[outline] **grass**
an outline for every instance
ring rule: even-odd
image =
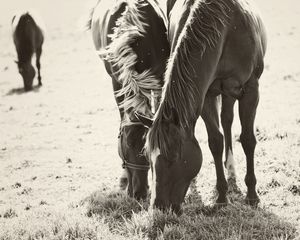
[[[51,211],[36,212],[16,218],[14,214],[9,218],[6,219],[5,224],[1,226],[0,235],[0,240],[29,239],[49,239],[53,240],[64,239],[164,239],[223,239],[257,239],[261,240],[268,239],[296,239],[296,231],[295,227],[262,208],[253,208],[241,203],[229,204],[225,207],[211,206],[205,206],[197,193],[192,193],[187,197],[186,202],[183,207],[184,213],[179,217],[170,212],[164,213],[158,210],[153,210],[147,211],[148,206],[147,202],[138,202],[126,196],[125,194],[116,192],[108,194],[104,194],[100,192],[96,192],[81,202],[79,207],[55,213]],[[14,212],[11,208],[8,212]]]

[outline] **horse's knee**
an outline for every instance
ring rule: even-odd
[[[222,126],[231,126],[233,122],[233,113],[232,113],[228,111],[222,111],[221,114],[221,122]]]

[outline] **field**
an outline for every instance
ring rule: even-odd
[[[11,0],[1,4],[0,15],[0,239],[173,239],[298,239],[300,232],[300,71],[299,65],[300,35],[300,4],[298,0],[257,0],[266,24],[268,36],[268,46],[265,69],[260,81],[260,100],[256,122],[257,145],[255,159],[258,192],[261,202],[256,210],[246,206],[243,201],[246,189],[243,181],[245,173],[245,159],[239,140],[240,127],[238,117],[235,118],[233,129],[236,166],[238,179],[236,183],[231,182],[230,204],[222,209],[214,207],[215,193],[215,173],[213,160],[208,148],[206,130],[200,119],[196,131],[203,152],[204,162],[196,183],[187,197],[182,217],[146,211],[148,203],[139,203],[127,198],[118,188],[118,179],[121,173],[121,162],[117,153],[117,141],[119,116],[112,92],[111,82],[94,50],[90,34],[82,31],[80,21],[86,10],[86,0],[42,0]],[[23,85],[15,63],[16,55],[11,36],[10,22],[15,11],[28,6],[38,9],[44,19],[47,29],[45,46],[41,61],[43,86],[27,93],[22,90]]]

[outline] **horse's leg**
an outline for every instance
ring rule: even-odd
[[[256,114],[256,111],[259,99],[259,95],[258,84],[257,79],[251,78],[245,88],[244,93],[242,97],[239,101],[239,114],[241,123],[242,131],[240,137],[241,143],[246,156],[247,162],[247,170],[245,178],[245,182],[248,188],[247,196],[246,198],[246,202],[252,205],[256,205],[259,201],[259,199],[255,189],[256,183],[256,179],[254,169],[254,153],[256,144],[256,140],[253,129],[254,127],[254,122]]]
[[[208,93],[206,96],[203,107],[202,113],[201,115],[205,123],[207,130],[209,147],[211,151],[214,158],[215,165],[217,178],[217,182],[216,187],[219,195],[216,203],[223,203],[227,202],[226,195],[228,189],[228,185],[225,177],[223,165],[222,161],[223,145],[223,137],[221,131],[220,133],[219,124],[218,101],[218,97],[212,96]]]
[[[105,66],[107,71],[110,75],[111,76],[113,89],[116,102],[118,106],[122,102],[124,98],[122,97],[116,97],[115,92],[121,89],[122,87],[122,86],[117,80],[114,76],[112,72],[113,72],[113,70],[110,64],[111,63],[109,63],[105,61]],[[119,180],[119,186],[121,190],[125,190],[127,187],[129,183],[129,178],[127,168],[123,169],[123,170]],[[124,112],[123,110],[119,108],[120,120],[121,121],[119,131],[119,139],[121,136],[121,126],[124,116]],[[118,141],[118,148],[120,152],[122,150],[121,141]]]
[[[125,190],[127,188],[128,184],[128,173],[126,169],[125,168],[122,172],[121,176],[119,180],[119,186],[121,190]]]
[[[36,53],[36,65],[38,72],[38,83],[40,87],[42,85],[41,78],[40,70],[41,66],[40,63],[40,59],[42,51],[42,47],[41,46],[37,48]]]
[[[221,118],[221,122],[224,134],[225,142],[225,166],[228,172],[228,177],[234,179],[236,177],[234,160],[233,156],[232,139],[232,134],[231,130],[234,114],[233,109],[235,101],[235,99],[231,97],[223,95],[222,96],[222,103]]]

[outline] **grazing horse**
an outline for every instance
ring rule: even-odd
[[[128,182],[127,192],[130,196],[138,199],[142,199],[146,198],[148,190],[148,171],[150,167],[149,163],[143,154],[143,150],[145,142],[145,137],[147,129],[134,114],[136,111],[150,118],[152,117],[159,100],[163,83],[163,77],[170,51],[165,23],[165,18],[156,1],[152,0],[100,0],[92,10],[91,14],[87,27],[92,30],[92,35],[95,47],[98,52],[100,57],[104,62],[106,70],[112,80],[115,99],[118,105],[121,119],[118,148],[119,154],[123,161],[123,167],[126,173],[120,180],[121,185],[125,188]]]
[[[32,89],[33,80],[35,76],[35,70],[31,62],[33,54],[36,54],[36,65],[38,72],[38,83],[40,87],[42,84],[40,72],[41,65],[40,63],[40,59],[42,51],[42,47],[44,40],[44,29],[42,21],[36,16],[28,12],[19,14],[15,15],[12,20],[13,38],[14,43],[17,51],[18,59],[17,63],[19,72],[23,78],[24,86],[25,90],[27,91]]]
[[[259,97],[258,81],[263,71],[264,65],[263,60],[266,48],[266,35],[262,21],[253,3],[247,0],[178,0],[174,5],[169,17],[169,39],[171,43],[171,56],[167,67],[161,103],[152,122],[140,115],[140,120],[150,127],[147,135],[145,149],[152,166],[153,173],[151,201],[152,206],[164,209],[170,207],[176,212],[180,212],[181,206],[191,181],[200,170],[202,162],[202,155],[200,147],[195,137],[194,132],[197,119],[202,114],[208,131],[209,145],[214,157],[217,177],[218,203],[226,203],[227,183],[224,172],[222,160],[223,144],[223,137],[219,130],[218,101],[218,95],[222,94],[222,105],[221,120],[224,130],[227,165],[231,162],[229,171],[233,171],[232,160],[231,127],[233,115],[233,104],[237,99],[239,103],[239,113],[242,131],[240,138],[247,160],[247,170],[245,181],[248,189],[246,199],[249,204],[256,204],[259,200],[255,189],[256,181],[254,170],[254,152],[256,143],[253,128]]]

